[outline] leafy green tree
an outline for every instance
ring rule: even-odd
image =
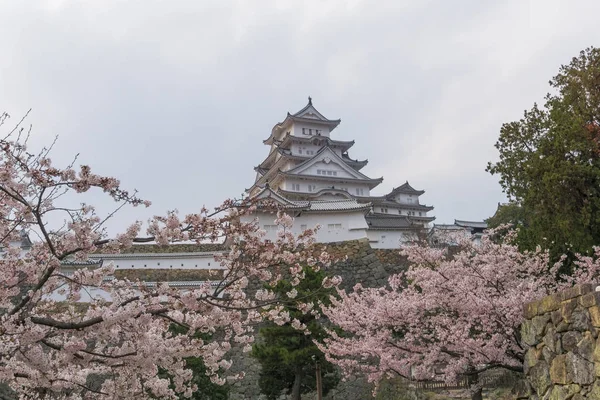
[[[306,335],[301,331],[293,327],[291,322],[280,326],[273,323],[268,323],[259,330],[259,342],[253,346],[252,354],[261,364],[259,383],[262,392],[271,400],[278,398],[282,391],[287,390],[292,396],[292,400],[300,400],[301,394],[316,390],[316,362],[321,365],[323,394],[325,394],[339,382],[339,377],[334,366],[326,361],[323,354],[314,343],[313,339],[320,340],[326,335],[322,323],[314,314],[305,312],[304,305],[309,304],[314,304],[313,310],[319,311],[318,301],[329,305],[329,296],[333,293],[333,289],[324,289],[322,283],[326,276],[322,271],[315,271],[311,268],[304,268],[305,277],[297,286],[293,286],[289,280],[283,280],[273,287],[268,287],[282,298],[286,298],[294,288],[297,292],[296,296],[285,303],[285,310],[289,312],[291,319],[305,325],[310,335]]]
[[[185,359],[187,367],[193,371],[192,383],[196,384],[199,389],[193,393],[190,399],[193,400],[228,400],[229,388],[227,385],[219,385],[212,382],[206,374],[206,368],[202,359],[200,358],[188,358]],[[182,400],[185,398],[181,395]]]
[[[600,241],[600,50],[592,47],[583,51],[567,65],[560,66],[559,73],[549,82],[553,91],[546,96],[546,103],[540,108],[536,103],[521,120],[503,124],[496,146],[501,156],[497,163],[489,163],[487,169],[490,173],[499,175],[502,188],[513,203],[512,212],[518,212],[519,242],[521,249],[533,249],[537,244],[549,249],[554,260],[564,253],[571,255],[576,252],[588,253]]]
[[[229,397],[229,385],[220,385],[212,382],[209,376],[206,375],[207,370],[202,358],[198,357],[189,357],[184,359],[186,363],[187,368],[191,370],[193,374],[191,382],[196,385],[198,389],[192,393],[192,397],[179,396],[180,399],[199,400],[227,400]],[[187,333],[188,328],[172,323],[169,329],[172,334],[182,334]],[[206,341],[210,341],[211,335],[199,332],[194,335]],[[172,380],[172,377],[167,374],[165,370],[160,370],[159,374]]]

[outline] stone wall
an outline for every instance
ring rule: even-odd
[[[339,260],[325,269],[328,275],[340,275],[343,279],[342,288],[349,290],[358,282],[362,283],[364,287],[375,287],[384,286],[387,282],[389,275],[405,270],[408,265],[405,258],[399,254],[399,249],[372,249],[367,240],[359,240],[315,245],[314,256],[326,250],[333,258]],[[234,364],[231,369],[232,372],[244,371],[247,375],[244,379],[231,386],[230,400],[261,399],[258,383],[258,376],[260,372],[260,365],[248,355],[236,349],[233,355]],[[338,399],[348,399],[371,398],[372,386],[361,378],[352,378],[337,384],[339,385],[324,398],[329,400]],[[311,400],[316,396],[304,395],[303,399]]]
[[[586,399],[600,399],[600,292],[594,291],[595,285],[587,284],[574,287],[562,292],[548,296],[540,300],[529,303],[524,306],[525,321],[521,329],[521,341],[527,349],[524,365],[524,370],[528,382],[518,388],[517,399],[581,400]]]
[[[314,251],[315,255],[325,250],[332,258],[338,260],[329,267],[324,270],[330,275],[340,275],[343,279],[341,287],[349,291],[356,283],[360,282],[366,287],[378,287],[386,285],[388,277],[392,274],[405,270],[408,264],[405,257],[401,256],[399,249],[372,249],[367,240],[360,240],[347,242],[331,243],[324,245],[316,245]]]

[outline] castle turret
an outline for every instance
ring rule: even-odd
[[[309,97],[308,105],[293,114],[288,113],[285,119],[273,127],[269,137],[262,142],[269,147],[269,152],[265,159],[255,167],[256,177],[254,184],[247,190],[250,196],[258,199],[267,198],[280,204],[294,215],[299,226],[305,228],[320,224],[328,232],[319,233],[319,241],[337,241],[367,237],[374,247],[394,247],[415,231],[425,227],[436,218],[426,215],[433,207],[420,204],[419,198],[425,191],[413,189],[407,182],[383,196],[375,196],[370,192],[382,182],[383,178],[371,178],[360,171],[368,164],[367,160],[357,160],[350,157],[349,151],[356,142],[337,140],[331,132],[341,124],[341,119],[330,120],[317,110]],[[264,228],[269,231],[274,225],[264,224]]]

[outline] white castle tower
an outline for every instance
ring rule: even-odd
[[[413,189],[407,182],[383,196],[374,196],[370,192],[383,181],[383,177],[373,179],[359,171],[368,164],[367,160],[360,161],[351,158],[347,152],[355,142],[332,139],[332,132],[342,120],[330,120],[317,111],[309,97],[308,104],[295,114],[288,113],[284,121],[275,125],[269,136],[263,143],[269,146],[269,154],[255,169],[257,175],[254,183],[247,191],[250,196],[257,199],[268,198],[284,206],[295,219],[294,230],[299,231],[320,224],[321,228],[316,238],[319,242],[330,242],[368,238],[372,246],[378,248],[393,248],[412,237],[415,232],[427,226],[436,218],[426,215],[433,207],[420,204],[419,198],[425,191]],[[275,235],[277,227],[272,223],[273,215],[257,212],[261,226],[271,235]]]

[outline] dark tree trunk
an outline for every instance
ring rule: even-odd
[[[483,388],[479,381],[479,374],[477,373],[472,374],[474,375],[469,376],[469,387],[471,394],[471,400],[483,400],[483,396],[482,394]]]
[[[478,386],[477,387],[477,388],[471,392],[471,400],[483,400],[482,391],[482,387]]]
[[[294,383],[292,387],[291,394],[291,400],[301,400],[301,391],[300,393],[301,385],[302,375],[300,371],[296,371],[295,376]]]

